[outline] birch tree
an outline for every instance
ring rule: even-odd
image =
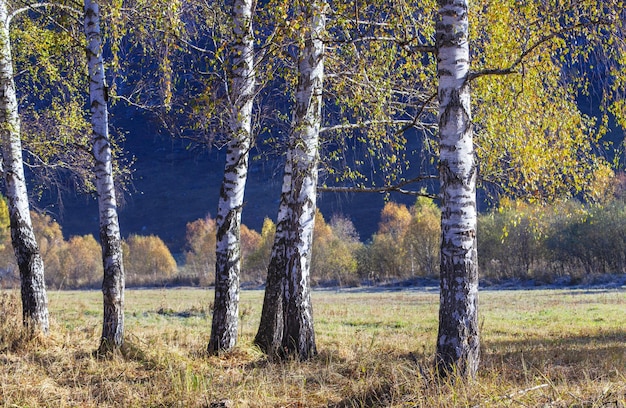
[[[287,160],[285,170],[274,245],[268,273],[277,273],[268,277],[265,299],[276,302],[282,297],[282,306],[264,304],[257,342],[264,351],[279,351],[284,356],[295,355],[304,361],[317,353],[315,341],[309,283],[312,241],[316,207],[317,169],[319,158],[319,134],[321,122],[322,97],[324,74],[324,42],[327,2],[315,1],[310,4],[300,4],[299,9],[306,24],[298,58],[298,78],[291,134],[289,138]],[[280,350],[276,343],[280,337]],[[282,328],[282,334],[275,332]]]
[[[440,0],[436,32],[439,114],[439,167],[442,216],[441,221],[442,234],[440,276],[440,304],[436,362],[439,372],[445,374],[455,372],[462,377],[475,377],[479,361],[478,294],[478,271],[476,231],[477,210],[476,205],[476,188],[477,166],[475,160],[471,119],[470,92],[468,77],[470,65],[468,16],[469,5],[466,0]]]
[[[9,28],[10,20],[6,1],[2,0],[0,5],[0,140],[2,151],[2,169],[4,177],[9,210],[12,243],[20,272],[21,286],[22,313],[25,326],[39,332],[47,333],[49,328],[48,305],[44,277],[44,267],[39,248],[33,230],[29,209],[29,203],[23,165],[18,107],[14,77]]]
[[[592,153],[605,129],[593,118],[583,115],[576,106],[576,96],[589,90],[589,63],[596,53],[604,54],[603,63],[613,67],[619,64],[619,44],[623,44],[623,5],[620,1],[533,2],[522,4],[511,2],[479,2],[481,12],[469,13],[467,1],[440,1],[435,39],[437,52],[439,88],[439,166],[442,206],[441,299],[436,361],[439,372],[445,375],[455,372],[465,378],[475,377],[479,361],[479,334],[477,316],[478,271],[476,249],[476,202],[477,158],[485,174],[499,180],[502,191],[518,196],[525,195],[534,200],[549,200],[560,196],[584,193],[591,200],[597,193],[594,178],[606,174],[608,165],[604,159]],[[480,70],[469,72],[469,23],[474,23],[474,37]],[[475,109],[482,113],[473,127],[469,83],[474,84],[480,99]],[[478,152],[474,149],[474,126],[479,129]],[[618,81],[623,72],[612,68],[610,74]]]
[[[256,2],[252,0],[235,0],[232,7],[233,41],[231,48],[231,88],[228,96],[230,104],[229,128],[230,134],[227,150],[223,182],[221,188],[217,214],[215,299],[211,335],[208,347],[209,354],[230,350],[236,344],[238,327],[239,282],[241,270],[241,250],[240,239],[241,215],[248,170],[249,152],[253,143],[252,126],[252,112],[255,88],[254,34],[252,24],[252,19]]]
[[[107,89],[105,81],[99,7],[97,2],[90,0],[84,0],[84,30],[87,41],[87,51],[92,132],[91,138],[93,147],[95,183],[98,200],[100,227],[100,239],[104,271],[104,277],[102,286],[104,311],[102,332],[99,352],[104,353],[112,349],[120,348],[124,340],[124,273],[122,255],[122,242],[119,228],[109,133],[107,99]]]

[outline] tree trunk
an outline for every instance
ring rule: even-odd
[[[284,285],[287,262],[287,243],[290,239],[288,226],[291,210],[288,204],[291,190],[291,152],[288,150],[285,166],[281,196],[273,245],[268,270],[261,317],[259,328],[254,341],[257,346],[265,353],[274,357],[281,351],[284,325],[283,316],[283,305]]]
[[[319,157],[319,138],[324,70],[324,45],[322,39],[325,29],[325,1],[316,1],[302,7],[306,23],[304,44],[300,51],[298,66],[298,81],[292,129],[289,144],[276,234],[268,276],[263,316],[257,340],[267,350],[276,351],[275,342],[280,335],[274,331],[283,326],[280,352],[283,357],[294,355],[303,360],[316,354],[316,349],[309,281],[311,254],[316,202],[317,168]],[[272,304],[281,294],[277,286],[282,282],[282,318],[278,302]],[[278,274],[279,268],[283,268],[282,279]]]
[[[472,378],[476,376],[479,360],[479,337],[477,308],[478,292],[478,274],[476,228],[476,168],[471,120],[470,91],[467,79],[469,71],[468,18],[468,0],[439,0],[439,16],[436,26],[436,44],[438,53],[440,157],[439,165],[442,201],[442,225],[439,327],[436,362],[439,373],[445,376],[454,373],[464,378]]]
[[[23,320],[25,326],[35,332],[47,333],[49,329],[48,306],[44,276],[44,265],[34,233],[29,210],[29,205],[22,158],[22,149],[20,135],[20,125],[13,71],[7,6],[6,1],[0,0],[0,133],[2,152],[2,161],[10,219],[11,238],[20,273]]]
[[[102,333],[99,351],[103,353],[122,347],[124,331],[124,318],[123,314],[125,282],[122,255],[122,250],[112,166],[112,156],[109,135],[108,122],[107,99],[102,50],[99,9],[98,4],[91,0],[84,0],[85,14],[84,28],[88,44],[87,49],[91,114],[93,154],[95,162],[94,167],[99,210],[100,238],[103,258],[104,276],[102,287],[104,312]]]
[[[238,326],[239,282],[241,263],[240,235],[241,215],[248,169],[248,156],[252,141],[251,120],[255,83],[254,60],[254,35],[252,27],[252,17],[255,0],[235,0],[232,9],[234,44],[232,50],[232,72],[230,128],[230,140],[228,145],[224,176],[221,188],[216,221],[217,225],[216,246],[216,274],[214,307],[211,334],[207,352],[212,354],[230,350],[236,345]]]

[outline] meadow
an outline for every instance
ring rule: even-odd
[[[101,328],[101,295],[99,291],[50,291],[51,333],[48,338],[26,341],[21,335],[17,292],[0,293],[0,406],[5,407],[326,407],[493,407],[508,406],[583,407],[626,406],[626,290],[488,290],[480,293],[482,348],[480,377],[473,383],[438,379],[431,373],[437,327],[438,295],[435,289],[393,290],[382,291],[363,289],[313,291],[315,326],[319,355],[309,361],[271,362],[252,345],[262,306],[263,291],[242,291],[240,343],[234,351],[215,358],[204,354],[210,331],[212,290],[191,289],[131,290],[126,291],[126,344],[121,354],[103,360],[94,355]]]

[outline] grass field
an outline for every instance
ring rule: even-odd
[[[210,331],[212,291],[188,289],[130,290],[126,292],[126,347],[123,354],[103,361],[93,356],[100,334],[101,292],[49,292],[52,327],[49,339],[26,342],[19,337],[19,306],[16,293],[2,293],[0,308],[0,407],[114,407],[197,407],[208,406],[257,407],[359,407],[363,406],[484,407],[571,407],[626,406],[626,291],[585,290],[483,291],[481,297],[482,364],[478,380],[471,384],[437,381],[431,373],[437,326],[438,294],[433,291],[317,291],[313,293],[316,335],[319,355],[308,362],[269,363],[251,344],[259,319],[263,294],[259,291],[242,292],[240,345],[232,352],[220,357],[207,357],[204,352]]]

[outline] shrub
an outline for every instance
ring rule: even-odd
[[[439,269],[440,212],[434,201],[420,197],[410,211],[406,206],[390,202],[385,205],[381,213],[381,219],[378,230],[373,236],[367,247],[358,251],[360,278],[375,282],[396,279],[405,279],[417,276],[432,276],[437,274]]]
[[[545,257],[543,242],[549,221],[546,216],[547,208],[521,202],[505,201],[501,207],[487,214],[479,216],[478,223],[478,251],[481,264],[482,276],[498,280],[514,278],[529,279],[537,268],[544,263]]]
[[[403,244],[405,235],[411,222],[411,215],[406,206],[388,201],[381,212],[381,217],[378,230],[372,237],[367,249],[367,253],[361,253],[359,257],[359,273],[361,277],[373,281],[387,280],[407,276],[410,269],[406,249]]]
[[[584,275],[599,273],[626,273],[626,240],[624,234],[626,230],[626,207],[622,201],[615,201],[605,206],[594,206],[588,209],[584,216],[572,217],[555,225],[552,234],[547,240],[547,246],[551,252],[553,260],[564,268],[576,279],[582,279]]]
[[[4,287],[12,287],[19,283],[19,275],[11,242],[10,229],[10,222],[7,202],[4,197],[0,196],[0,281]]]
[[[185,269],[192,275],[200,277],[200,284],[204,286],[213,284],[215,276],[216,222],[208,216],[187,224],[187,250],[185,254]],[[242,282],[252,282],[260,284],[266,279],[267,268],[275,231],[275,226],[273,222],[266,218],[261,233],[253,230],[242,224],[240,231],[241,257],[242,266],[240,278]]]
[[[483,276],[496,279],[507,278],[535,279],[541,282],[550,282],[561,276],[569,276],[572,281],[580,281],[590,274],[603,273],[624,273],[626,266],[626,245],[623,238],[623,232],[626,226],[624,205],[616,201],[606,206],[586,206],[574,200],[570,200],[545,205],[516,202],[504,202],[505,206],[479,217],[479,254]]]
[[[255,232],[253,245],[252,239],[248,239],[248,243],[244,244],[243,226],[242,229],[242,255],[243,259],[242,276],[242,281],[244,281],[260,284],[266,280],[268,263],[269,263],[276,227],[272,220],[265,218],[260,235]]]
[[[330,225],[326,223],[321,213],[317,211],[315,218],[311,264],[311,276],[312,284],[327,283],[340,286],[358,284],[356,252],[361,243],[351,220],[341,216],[333,216]]]
[[[186,240],[187,250],[185,253],[185,268],[190,275],[199,277],[200,285],[205,286],[214,283],[216,255],[215,256],[216,244],[216,222],[209,216],[187,224]]]
[[[156,236],[147,236],[131,235],[126,241],[126,245],[124,245],[124,264],[126,275],[126,281],[129,286],[138,285],[148,285],[163,284],[173,277],[177,272],[177,266],[175,261],[169,250],[162,240]]]
[[[103,278],[103,271],[101,247],[92,235],[86,235],[84,236],[74,236],[67,242],[57,248],[60,267],[60,271],[50,271],[46,270],[46,281],[47,285],[55,288],[94,288],[100,286]]]
[[[44,264],[44,272],[46,276],[58,276],[63,274],[59,255],[65,244],[61,228],[61,226],[48,215],[31,212],[31,216],[35,235],[40,249]]]
[[[409,259],[411,276],[436,276],[439,274],[440,258],[441,224],[441,212],[432,199],[420,197],[412,209],[412,217],[403,241],[404,249]]]
[[[49,287],[71,289],[85,287],[98,287],[102,279],[101,247],[92,236],[72,237],[67,243],[63,237],[61,226],[48,215],[31,212],[31,217],[34,231],[44,263],[44,267],[46,283]],[[0,201],[0,274],[3,285],[9,287],[19,285],[19,274],[10,238],[9,215],[6,200],[2,197]]]

